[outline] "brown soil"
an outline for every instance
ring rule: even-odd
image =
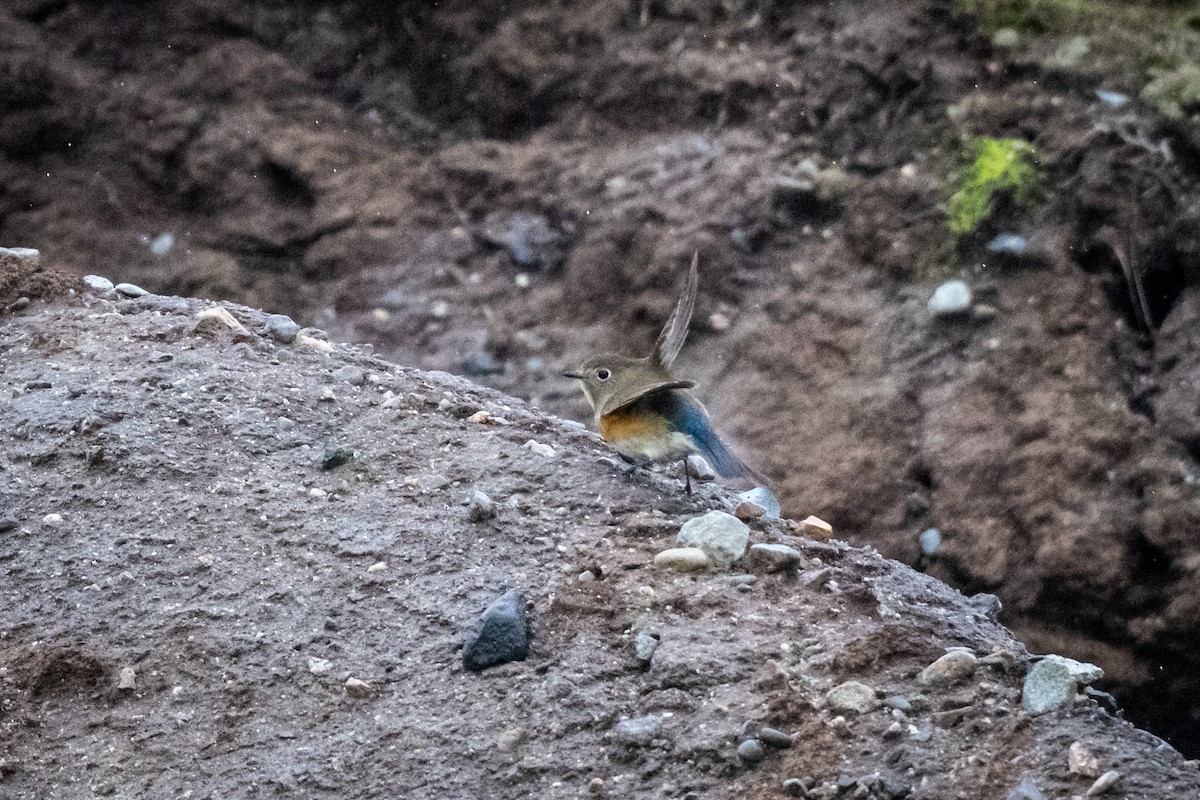
[[[405,364],[463,373],[565,416],[587,417],[576,388],[556,373],[602,346],[644,353],[667,312],[690,252],[701,251],[702,298],[692,339],[681,360],[722,427],[778,484],[788,512],[829,518],[841,534],[965,589],[1001,595],[1005,622],[1032,646],[1102,663],[1128,715],[1190,753],[1200,753],[1200,613],[1198,341],[1200,309],[1198,153],[1178,131],[1137,102],[1117,111],[1096,100],[1095,88],[1137,88],[993,51],[946,2],[777,3],[611,2],[575,6],[455,1],[434,5],[178,2],[150,14],[123,3],[76,4],[20,0],[0,12],[0,244],[41,247],[48,263],[182,294],[228,299],[288,312]],[[965,135],[1020,136],[1036,144],[1046,173],[1043,202],[1028,214],[1005,208],[970,242],[946,244],[941,176]],[[990,312],[948,324],[932,321],[924,307],[934,285],[951,274],[965,276]],[[777,188],[805,159],[844,170],[845,192],[826,200]],[[1031,248],[1021,259],[993,257],[982,245],[1002,229],[1026,234]],[[1142,276],[1150,319],[1138,318],[1121,263]],[[943,547],[923,558],[916,537],[928,526],[942,531]]]
[[[810,798],[1001,798],[1030,784],[1049,798],[1081,794],[1094,779],[1067,771],[1068,745],[1080,740],[1106,769],[1121,771],[1120,797],[1185,797],[1200,791],[1200,770],[1172,748],[1085,699],[1070,710],[1032,717],[1021,711],[1020,688],[1030,658],[994,618],[994,597],[966,598],[941,582],[867,550],[798,539],[790,522],[755,522],[751,540],[792,544],[807,556],[797,576],[763,572],[743,590],[721,574],[678,575],[651,565],[684,519],[735,503],[730,491],[707,483],[689,498],[674,475],[624,472],[596,438],[511,398],[450,376],[394,366],[364,349],[304,342],[280,346],[264,333],[264,313],[225,304],[246,330],[215,332],[194,316],[212,303],[152,295],[131,301],[88,294],[81,299],[32,305],[0,318],[0,370],[13,395],[0,411],[8,442],[0,459],[0,559],[5,613],[0,631],[0,791],[6,798],[315,796],[369,798],[782,797],[785,778],[807,779]],[[534,644],[528,659],[475,674],[462,671],[461,642],[481,610],[508,586],[519,586],[529,600]],[[961,685],[929,688],[914,677],[951,645],[1000,656]],[[794,733],[797,743],[750,767],[735,754],[747,722]],[[848,679],[867,683],[891,703],[859,715],[830,708],[825,692]],[[475,488],[488,492],[499,508],[494,520],[471,522],[463,501]],[[651,716],[659,726],[644,738],[619,731],[621,721]],[[634,655],[639,631],[660,639],[648,666]],[[370,684],[364,697],[343,687],[350,676]],[[531,439],[554,448],[550,458],[524,445]],[[338,448],[354,455],[335,467],[327,455]],[[480,409],[492,414],[492,425],[471,418]]]

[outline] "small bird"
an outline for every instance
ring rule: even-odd
[[[698,252],[693,258],[685,286],[650,355],[644,358],[632,358],[614,354],[601,354],[588,358],[575,370],[564,372],[564,376],[581,380],[585,396],[594,410],[597,427],[602,437],[627,460],[637,465],[655,461],[683,460],[686,492],[692,491],[686,461],[688,454],[699,453],[723,478],[750,478],[766,483],[764,478],[734,455],[713,429],[708,412],[688,390],[696,385],[691,381],[675,379],[671,367],[686,338],[698,287]]]

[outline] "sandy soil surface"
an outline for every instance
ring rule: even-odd
[[[40,247],[47,265],[134,282],[156,291],[235,301],[291,314],[400,363],[464,374],[565,417],[587,418],[576,388],[557,373],[601,346],[645,353],[667,311],[692,250],[701,252],[702,293],[693,337],[680,362],[731,439],[777,482],[787,512],[828,518],[842,535],[970,592],[992,591],[1005,601],[1004,621],[1034,648],[1100,663],[1128,715],[1191,754],[1200,753],[1200,544],[1198,323],[1200,319],[1200,154],[1186,132],[1139,99],[1133,79],[1056,61],[1054,40],[999,50],[948,2],[751,3],[684,0],[572,4],[460,2],[433,4],[180,2],[147,14],[123,4],[17,0],[0,8],[0,244]],[[972,238],[947,241],[945,177],[967,138],[975,135],[1024,138],[1036,147],[1044,175],[1040,201],[1028,211],[1003,206]],[[951,322],[931,318],[925,304],[940,280],[963,276],[974,290],[974,313]],[[985,245],[1000,232],[1021,234],[1029,245],[1020,257],[990,253]],[[1128,273],[1145,288],[1147,318],[1138,317]],[[925,555],[917,537],[934,527],[942,545]],[[1097,89],[1125,93],[1120,108],[1096,95]]]

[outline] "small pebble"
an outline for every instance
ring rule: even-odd
[[[659,645],[659,638],[649,633],[643,631],[638,633],[635,639],[635,651],[637,659],[645,663],[649,663],[652,659]]]
[[[490,604],[466,638],[463,649],[463,667],[469,671],[478,672],[491,666],[523,660],[529,655],[529,625],[525,605],[525,596],[513,587]]]
[[[649,715],[643,717],[621,721],[614,728],[613,735],[617,743],[631,747],[645,747],[651,744],[661,731],[662,723],[660,716]]]
[[[995,253],[1001,253],[1011,255],[1020,255],[1024,254],[1027,248],[1027,241],[1025,237],[1016,234],[1006,233],[1002,233],[993,238],[987,245],[987,251]]]
[[[804,556],[797,550],[787,545],[766,543],[758,543],[750,546],[747,558],[748,563],[752,566],[756,566],[767,572],[796,572],[805,562]]]
[[[0,247],[0,256],[7,256],[18,260],[30,262],[35,264],[39,261],[40,255],[40,251],[33,248],[15,247],[11,248],[7,247]]]
[[[295,344],[322,354],[327,355],[331,354],[334,348],[328,341],[301,334],[296,335]]]
[[[831,525],[818,517],[810,515],[799,523],[799,529],[801,534],[808,538],[823,542],[828,542],[832,538],[833,530]]]
[[[1058,708],[1072,706],[1079,685],[1090,683],[1103,677],[1103,670],[1096,666],[1055,655],[1047,655],[1029,670],[1024,682],[1022,693],[1022,705],[1029,714],[1039,714]]]
[[[808,793],[808,789],[804,782],[797,778],[789,778],[783,781],[782,786],[783,790],[790,796],[797,797],[806,797]]]
[[[1120,772],[1115,770],[1111,770],[1098,777],[1085,794],[1086,798],[1099,795],[1105,792],[1113,786],[1122,777]]]
[[[782,749],[790,748],[793,744],[793,737],[785,732],[769,727],[762,727],[758,734],[758,739],[767,746]]]
[[[923,531],[919,536],[919,543],[922,553],[926,555],[931,555],[938,550],[942,541],[942,537],[940,531],[936,528],[930,528]]]
[[[577,575],[576,581],[581,582],[592,582],[596,580],[595,574],[589,570],[585,570]]]
[[[944,686],[962,682],[970,678],[975,672],[978,659],[971,653],[957,650],[945,654],[924,669],[918,676],[918,683],[927,686]]]
[[[878,704],[874,689],[866,684],[856,681],[847,681],[831,689],[826,695],[826,700],[833,709],[840,711],[853,711],[860,714],[866,713],[876,708]]]
[[[276,340],[285,344],[290,344],[295,340],[301,327],[288,316],[280,314],[271,314],[266,321],[266,331]]]
[[[293,420],[287,417],[282,416],[277,419],[276,423],[281,432],[289,432],[297,428],[297,423]]]
[[[210,554],[202,554],[197,556],[197,560],[203,567],[211,568],[215,563],[215,557]]]
[[[325,450],[321,466],[322,470],[327,471],[335,469],[348,463],[354,459],[356,455],[356,451],[348,447],[330,447]]]
[[[744,741],[738,746],[737,751],[738,756],[744,761],[748,763],[756,763],[762,761],[766,756],[766,752],[761,742],[756,739],[749,739]]]
[[[386,562],[381,561],[373,564],[367,569],[367,573],[377,573],[385,571],[387,568]]]
[[[63,515],[56,513],[51,513],[43,516],[43,523],[48,526],[56,526],[62,524],[64,520]]]
[[[345,365],[333,371],[332,375],[334,382],[347,383],[354,386],[361,386],[365,381],[365,372],[360,368],[353,365]]]
[[[198,335],[217,335],[222,332],[230,332],[237,338],[249,338],[249,332],[225,307],[215,306],[198,312],[194,317],[198,320],[195,330]],[[117,286],[118,292],[121,286]]]
[[[98,292],[107,292],[114,290],[114,284],[107,278],[97,275],[86,275],[83,279],[86,285]]]
[[[712,564],[704,550],[693,547],[685,547],[681,548],[671,548],[658,553],[654,559],[655,566],[672,569],[680,572],[689,572],[709,569]]]
[[[118,689],[122,690],[133,691],[136,687],[136,672],[133,667],[126,666],[121,669],[119,674]]]
[[[928,302],[928,309],[934,316],[949,316],[961,314],[969,310],[972,302],[972,294],[970,288],[964,281],[956,279],[941,284],[935,291]]]
[[[19,311],[29,306],[31,302],[29,297],[25,296],[20,297],[9,306],[10,310],[15,311]]]
[[[131,283],[119,283],[114,286],[115,291],[123,296],[135,298],[149,295],[148,291],[138,286]]]
[[[694,454],[690,454],[686,460],[686,467],[688,475],[692,478],[699,481],[714,481],[717,477],[715,472],[709,463],[701,456]]]
[[[344,685],[345,691],[349,696],[360,699],[370,697],[373,693],[370,685],[362,680],[352,677],[348,677]]]
[[[762,486],[757,486],[749,490],[740,493],[736,496],[738,500],[759,505],[765,509],[764,519],[778,519],[781,514],[781,506],[778,500],[770,490]]]
[[[149,363],[164,363],[173,360],[173,355],[169,353],[161,351],[152,351],[147,359]]]
[[[746,521],[763,517],[766,515],[767,509],[761,505],[748,501],[743,501],[734,509],[734,516],[741,520]]]
[[[480,522],[496,517],[496,507],[490,496],[479,490],[474,490],[467,504],[468,519],[472,522]]]
[[[749,539],[749,528],[734,516],[722,511],[712,510],[699,517],[691,519],[684,523],[677,536],[677,541],[683,548],[701,548],[717,570],[723,570],[742,557],[746,551]]]
[[[1120,108],[1126,105],[1129,101],[1129,96],[1121,93],[1108,90],[1097,90],[1095,94],[1105,104],[1113,108]]]
[[[556,453],[552,446],[538,442],[534,440],[530,439],[521,446],[530,450],[536,454],[548,458],[554,458]]]
[[[1075,741],[1070,746],[1068,752],[1068,768],[1071,773],[1094,778],[1100,774],[1098,758],[1079,741]]]
[[[314,657],[308,657],[308,668],[311,674],[321,674],[330,671],[333,666],[331,661],[326,659]]]

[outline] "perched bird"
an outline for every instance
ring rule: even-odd
[[[602,437],[627,460],[637,464],[659,461],[683,460],[686,490],[692,492],[685,459],[690,453],[699,453],[723,478],[749,477],[766,483],[762,476],[734,455],[713,429],[708,412],[689,391],[695,383],[676,379],[670,369],[686,338],[696,296],[698,281],[698,253],[693,259],[685,286],[649,357],[632,358],[615,354],[600,354],[587,359],[575,370],[564,372],[564,376],[581,380],[585,396],[594,410],[597,427]]]

